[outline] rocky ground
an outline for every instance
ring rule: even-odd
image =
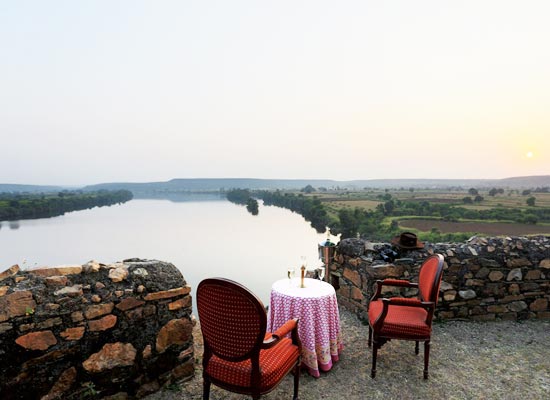
[[[376,380],[370,378],[371,354],[367,346],[368,329],[351,313],[341,309],[342,330],[346,346],[339,362],[327,373],[323,373],[319,379],[314,379],[304,371],[300,380],[300,400],[332,399],[361,400],[369,398],[405,400],[413,399],[550,399],[550,321],[536,320],[521,322],[465,322],[457,321],[434,324],[430,362],[430,380],[422,380],[422,352],[416,357],[414,353],[414,342],[390,341],[379,352]],[[196,333],[196,358],[198,363],[193,380],[173,385],[147,397],[148,400],[202,399],[202,370],[200,364],[202,352],[200,334],[197,324]],[[292,377],[288,375],[278,388],[262,398],[275,400],[292,398]],[[214,400],[238,400],[251,398],[245,396],[233,394],[213,386],[210,398]]]

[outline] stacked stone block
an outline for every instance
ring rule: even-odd
[[[339,302],[365,319],[369,301],[373,293],[374,280],[389,278],[404,279],[417,282],[419,268],[423,260],[433,253],[442,254],[445,258],[441,295],[435,316],[440,319],[500,320],[516,320],[536,318],[550,319],[550,238],[546,236],[528,237],[486,238],[474,237],[465,243],[426,243],[424,249],[410,251],[398,250],[398,257],[391,263],[383,262],[378,255],[380,249],[390,245],[383,243],[372,243],[359,239],[346,239],[340,242],[331,269],[333,283],[337,288]],[[418,294],[416,289],[387,288],[384,293],[386,297],[396,296],[412,297]]]
[[[107,265],[92,261],[84,265],[64,266],[23,271],[14,266],[0,274],[0,399],[69,399],[114,397],[120,399],[141,397],[175,381],[192,377],[194,373],[194,361],[192,332],[193,326],[190,290],[178,269],[171,264],[157,261],[130,259],[123,262]]]

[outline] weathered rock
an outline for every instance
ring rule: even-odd
[[[550,269],[550,258],[547,258],[540,261],[539,267],[545,269]]]
[[[541,279],[541,271],[539,270],[528,270],[525,276],[525,280],[536,280]]]
[[[519,312],[527,309],[528,308],[527,304],[523,301],[518,301],[510,303],[507,306],[508,309],[513,312]]]
[[[188,287],[183,287],[162,291],[151,293],[150,293],[143,298],[147,301],[150,301],[170,298],[188,294],[190,291],[190,287],[186,286]]]
[[[351,281],[355,286],[360,287],[361,287],[361,278],[359,273],[355,270],[350,269],[348,268],[344,268],[343,273],[343,277]]]
[[[152,353],[152,346],[150,345],[146,345],[142,353],[142,357],[143,359],[147,359],[147,358],[151,357]]]
[[[352,287],[351,296],[352,299],[358,301],[362,301],[364,298],[364,296],[359,288],[355,287]]]
[[[125,267],[116,267],[118,268],[110,269],[108,275],[112,282],[120,282],[127,278],[129,274],[128,269]]]
[[[79,284],[71,286],[62,288],[62,289],[58,290],[53,294],[56,296],[61,296],[78,297],[83,295],[82,285],[80,284]]]
[[[145,383],[155,380],[164,385],[171,382],[178,371],[193,375],[188,365],[189,359],[181,360],[179,355],[193,348],[191,331],[175,332],[166,332],[159,336],[161,327],[172,319],[183,319],[193,327],[190,290],[177,268],[171,264],[154,261],[139,260],[127,265],[119,263],[106,267],[96,262],[85,263],[82,274],[80,269],[64,266],[30,271],[19,271],[3,280],[0,289],[0,356],[6,363],[0,363],[0,383],[0,397],[24,384],[25,397],[19,400],[77,398],[86,393],[82,386],[88,384],[103,397],[105,393],[114,393],[124,387],[124,392],[111,398],[134,397]],[[124,349],[118,356],[115,351],[103,365],[92,366],[92,355],[96,352],[96,361],[101,358],[98,350],[107,344],[128,343],[135,349],[146,347],[136,363],[137,357]],[[128,269],[129,275],[119,283],[108,278],[109,270]],[[167,350],[160,356],[153,347],[158,338],[161,349],[164,342]],[[90,374],[82,366],[87,359],[90,370],[99,371],[91,381]],[[129,353],[133,363],[123,361]],[[148,303],[141,297],[150,294]],[[114,365],[112,377],[108,368]],[[180,345],[186,334],[189,339]]]
[[[365,251],[365,243],[363,240],[354,238],[348,238],[342,240],[338,243],[337,248],[338,253],[352,257],[359,257],[363,255]]]
[[[91,260],[82,266],[85,273],[96,273],[100,271],[101,269],[101,264],[94,260]]]
[[[478,261],[481,266],[481,267],[492,268],[499,268],[501,265],[496,261],[492,259],[484,258],[480,257],[478,260]]]
[[[460,297],[466,300],[475,298],[477,295],[475,291],[471,290],[461,290],[458,292]]]
[[[145,277],[149,275],[148,271],[144,268],[137,268],[133,270],[132,273],[134,275]]]
[[[403,265],[384,264],[386,265],[366,266],[365,270],[370,279],[375,279],[394,278],[401,277],[405,269]]]
[[[491,271],[488,276],[489,280],[493,282],[501,281],[504,277],[504,274],[500,271]]]
[[[89,306],[88,306],[84,312],[84,316],[88,319],[93,319],[98,317],[104,315],[111,313],[113,309],[114,305],[113,303],[105,303],[101,304]]]
[[[36,275],[45,277],[61,275],[69,275],[80,274],[82,271],[82,265],[62,265],[61,266],[49,267],[42,268],[29,270],[29,273]]]
[[[54,318],[50,318],[41,322],[36,324],[36,328],[41,329],[45,329],[54,327],[62,324],[62,320],[59,316]]]
[[[0,323],[0,334],[2,334],[13,329],[13,325],[9,323]]]
[[[524,258],[513,258],[508,260],[507,261],[506,263],[509,268],[518,268],[531,266],[532,264],[530,261]]]
[[[54,400],[63,398],[65,393],[69,390],[76,380],[77,372],[75,367],[70,367],[61,374],[56,382],[47,395],[42,397],[41,400]]]
[[[137,351],[131,343],[124,343],[119,342],[115,343],[106,343],[99,352],[93,354],[86,360],[82,364],[83,368],[90,373],[97,373],[112,369],[116,367],[133,366],[137,353]]]
[[[76,323],[84,320],[83,312],[79,311],[78,311],[71,313],[71,317],[72,321]]]
[[[92,320],[88,321],[88,328],[90,332],[94,332],[103,331],[110,329],[116,325],[117,321],[117,317],[114,315],[108,315],[104,317],[97,320]]]
[[[68,280],[67,276],[66,276],[60,275],[62,276],[50,276],[45,278],[45,281],[46,285],[51,286],[63,286],[67,285],[68,281]]]
[[[514,269],[513,269],[509,272],[506,280],[509,281],[515,280],[520,281],[521,281],[523,277],[522,272],[520,268],[516,268]]]
[[[181,345],[189,341],[192,336],[192,325],[190,321],[185,319],[173,319],[160,329],[156,341],[156,349],[158,353],[164,353],[169,346],[173,345]]]
[[[548,300],[544,298],[539,298],[532,302],[529,307],[530,310],[535,312],[546,311],[548,308]]]
[[[453,301],[456,299],[457,291],[453,290],[449,290],[445,292],[444,291],[443,298],[446,301]]]
[[[85,327],[81,326],[83,327],[80,327],[68,328],[60,333],[60,336],[66,340],[71,341],[76,340],[80,340],[83,336],[85,331]]]
[[[133,297],[129,297],[129,298],[124,299],[119,303],[116,306],[116,308],[122,311],[126,311],[143,305],[144,303],[145,305],[145,301],[141,300],[139,300]]]
[[[91,301],[95,303],[100,303],[102,300],[101,296],[100,296],[96,294],[94,294],[93,296],[92,294]]]
[[[0,282],[6,279],[7,278],[12,276],[18,273],[20,269],[21,268],[17,265],[14,265],[9,268],[1,273],[0,274]]]
[[[32,332],[22,336],[18,337],[15,341],[18,345],[28,350],[46,350],[53,345],[57,344],[57,340],[52,332],[48,330],[49,331]]]
[[[168,304],[168,308],[170,311],[174,311],[185,307],[190,307],[191,305],[191,299],[190,295],[185,297],[177,300]]]
[[[0,297],[0,322],[3,322],[13,317],[22,316],[34,311],[36,307],[36,303],[30,291],[25,290],[23,291],[17,291],[7,295]]]

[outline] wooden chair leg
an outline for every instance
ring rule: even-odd
[[[429,363],[430,347],[430,340],[426,340],[424,344],[424,370],[423,374],[424,379],[428,379],[428,367]]]
[[[415,344],[415,354],[418,355],[419,353],[419,341],[416,341]]]
[[[376,374],[376,368],[377,354],[379,346],[377,341],[375,339],[373,342],[372,349],[373,347],[372,361],[371,378],[375,378]]]
[[[205,377],[203,377],[203,400],[209,400],[210,388],[211,384],[210,380]]]
[[[368,337],[368,345],[369,349],[371,347],[372,339],[372,329],[369,324]]]
[[[296,363],[298,364],[294,367],[293,376],[294,374],[294,393],[293,400],[298,400],[299,383],[300,373],[300,363]]]

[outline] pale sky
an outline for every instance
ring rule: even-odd
[[[204,178],[213,177],[367,179],[394,178],[499,178],[550,173],[550,0],[400,1],[135,1],[38,1],[3,1],[0,5],[0,183],[76,185],[118,181],[158,181],[176,178]]]

